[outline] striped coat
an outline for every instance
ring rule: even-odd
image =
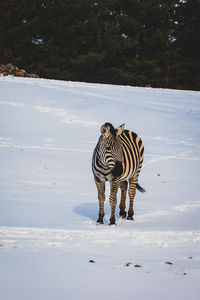
[[[98,192],[99,206],[99,217],[97,221],[99,223],[103,223],[105,194],[105,181],[110,181],[111,189],[109,201],[111,206],[111,211],[110,224],[115,224],[115,209],[117,201],[117,191],[119,186],[122,192],[120,206],[120,215],[124,218],[126,217],[125,202],[128,184],[129,181],[129,187],[128,191],[130,200],[127,220],[128,219],[133,220],[133,202],[137,188],[142,192],[145,190],[138,185],[138,177],[142,166],[144,149],[142,141],[138,135],[133,132],[124,129],[124,124],[115,129],[110,123],[105,123],[101,128],[101,135],[93,154],[92,168]]]

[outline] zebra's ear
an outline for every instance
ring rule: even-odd
[[[100,131],[103,136],[107,138],[109,137],[111,133],[110,132],[110,126],[106,126],[102,125]]]
[[[122,133],[124,130],[125,124],[122,124],[122,125],[115,129],[116,135],[118,135],[122,134]]]

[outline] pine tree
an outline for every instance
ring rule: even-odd
[[[199,77],[200,61],[199,62],[200,44],[199,30],[200,24],[200,0],[181,0],[102,0],[98,2],[90,0],[33,0],[0,0],[0,63],[7,63],[11,62],[21,68],[25,68],[29,73],[36,73],[41,77],[69,80],[136,85],[140,86],[149,85],[156,87],[167,87],[193,89],[200,89]]]
[[[178,51],[178,58],[177,63],[174,67],[174,79],[172,85],[174,87],[188,89],[195,89],[200,90],[200,36],[199,32],[200,24],[200,0],[189,0],[187,1],[181,1],[177,7],[177,29],[175,33],[175,46]]]

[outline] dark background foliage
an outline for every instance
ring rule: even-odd
[[[181,1],[175,0],[102,0],[98,1],[82,0],[0,0],[0,63],[6,64],[10,62],[26,70],[30,73],[35,73],[44,78],[130,85],[159,87],[200,90],[200,0],[194,0]]]

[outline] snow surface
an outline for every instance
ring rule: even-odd
[[[40,79],[1,77],[0,83],[0,220],[0,295],[2,300],[41,300],[84,299],[88,300],[147,299],[200,299],[200,195],[200,92],[80,83]],[[91,170],[91,162],[92,152],[100,135],[99,128],[105,122],[110,122],[117,126],[125,122],[126,128],[134,131],[141,136],[145,149],[145,161],[138,183],[148,191],[144,194],[137,193],[135,200],[135,221],[119,220],[117,209],[117,226],[108,226],[110,210],[108,201],[109,185],[107,191],[105,224],[101,226],[96,225],[98,210],[97,194]]]

